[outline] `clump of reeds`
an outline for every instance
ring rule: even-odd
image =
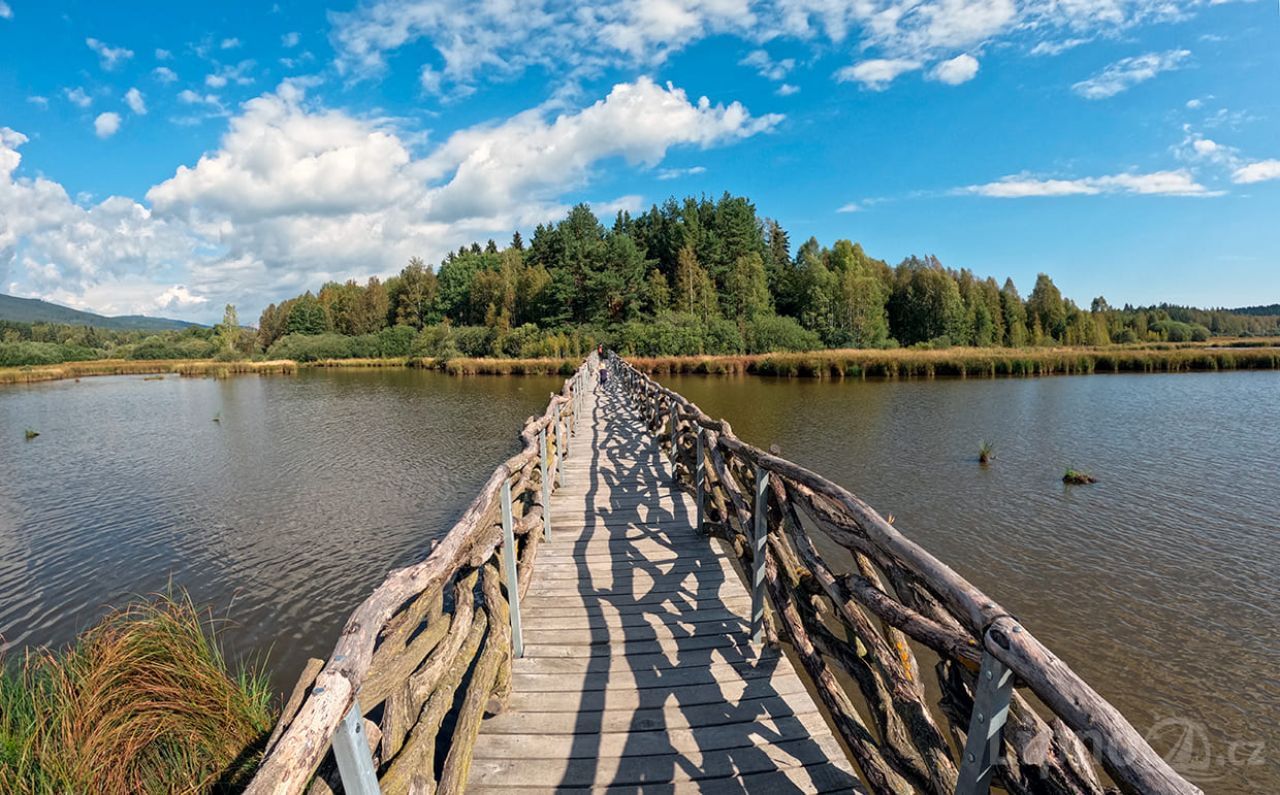
[[[39,432],[34,429],[27,427],[24,432],[25,439],[29,441],[41,435]]]
[[[163,596],[110,614],[63,652],[36,651],[0,672],[0,791],[18,793],[89,792],[99,793],[192,792],[239,789],[252,774],[274,720],[271,691],[264,678],[248,672],[230,673],[207,621],[187,598]]]
[[[1097,478],[1086,472],[1068,468],[1063,475],[1063,483],[1070,485],[1085,485],[1092,484],[1097,482]]]
[[[983,440],[979,446],[978,462],[983,465],[989,464],[995,458],[994,446],[991,442]]]

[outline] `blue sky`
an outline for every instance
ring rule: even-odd
[[[913,252],[1029,286],[1045,270],[1076,301],[1241,305],[1280,301],[1280,23],[1274,3],[1166,0],[659,0],[568,5],[541,2],[414,0],[266,4],[70,3],[0,0],[0,291],[111,313],[137,312],[209,321],[230,301],[251,318],[267,303],[334,279],[391,274],[415,253],[431,261],[473,239],[505,240],[586,200],[603,216],[685,194],[741,192],[790,230],[792,241],[852,239],[893,264]]]

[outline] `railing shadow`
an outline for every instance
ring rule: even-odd
[[[768,783],[769,792],[812,792],[831,788],[833,779],[856,788],[856,780],[834,767],[809,733],[792,700],[776,689],[772,675],[783,658],[776,650],[756,651],[749,642],[747,596],[706,538],[695,532],[691,499],[673,487],[664,457],[614,382],[599,391],[590,416],[580,426],[574,465],[581,467],[583,449],[591,449],[585,472],[577,473],[585,482],[585,515],[582,529],[561,530],[555,545],[571,532],[578,589],[590,629],[590,657],[578,706],[572,750],[559,787],[596,786],[643,790],[681,780],[716,780],[717,791],[747,791],[742,776],[762,777],[789,768],[790,777],[773,776]],[[632,683],[608,681],[620,657],[631,675]]]

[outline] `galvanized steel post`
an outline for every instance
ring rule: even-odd
[[[767,501],[769,472],[757,464],[755,471],[755,494],[752,548],[753,552],[752,567],[752,581],[751,638],[752,642],[758,644],[761,639],[763,629],[765,561],[767,542]]]
[[[517,561],[515,544],[510,475],[503,483],[501,502],[502,520],[504,537],[503,560],[506,571],[506,582],[510,607],[509,613],[512,635],[513,657],[518,658],[523,657],[523,647]]]
[[[989,652],[984,651],[974,695],[973,709],[955,791],[956,795],[985,795],[990,792],[990,785],[1002,748],[1002,731],[1007,719],[1013,687],[1013,673]]]
[[[547,541],[551,541],[551,524],[550,507],[551,485],[549,478],[548,461],[548,448],[546,428],[542,428],[539,433],[540,463],[541,486],[542,492],[543,523],[544,537]]]
[[[355,700],[332,736],[331,743],[344,791],[353,795],[380,795],[381,792],[364,728],[364,719],[358,700]]]

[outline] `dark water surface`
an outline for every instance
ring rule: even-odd
[[[294,377],[236,377],[226,380],[169,378],[145,383],[140,377],[107,377],[0,389],[0,636],[7,647],[66,643],[111,607],[123,605],[136,595],[164,591],[171,580],[228,622],[223,637],[228,653],[238,658],[267,655],[275,687],[287,692],[309,656],[327,657],[346,618],[393,567],[420,560],[433,537],[447,530],[499,463],[518,449],[517,433],[528,415],[541,412],[563,378],[451,377],[416,369],[305,371]],[[25,426],[41,431],[38,439],[23,441]]]
[[[739,436],[760,446],[779,444],[784,455],[837,481],[895,520],[897,526],[1002,604],[1115,705],[1161,750],[1182,753],[1174,762],[1209,792],[1280,792],[1280,373],[1109,375],[1032,379],[845,382],[675,375],[661,379],[712,415],[728,419]],[[1100,479],[1095,486],[1067,487],[1060,480],[1067,466],[1088,471]],[[994,442],[997,460],[985,469],[976,463],[980,441]]]
[[[726,417],[747,441],[780,445],[785,455],[849,487],[1014,613],[1164,750],[1182,744],[1181,768],[1196,774],[1207,792],[1280,792],[1280,372],[1172,375],[1107,375],[1035,379],[843,382],[687,376],[664,379],[713,415]],[[99,378],[0,389],[0,635],[9,647],[65,643],[112,605],[176,584],[229,620],[223,639],[234,657],[267,654],[277,689],[288,689],[308,656],[327,656],[346,616],[393,567],[422,558],[432,537],[447,529],[497,464],[516,449],[518,428],[563,383],[560,378],[452,377],[410,369],[305,371],[294,377],[239,377],[228,380]],[[1094,487],[1064,487],[1060,477],[1067,466],[1088,470],[1101,479]],[[996,444],[996,462],[986,469],[975,463],[983,439]],[[28,443],[21,432],[29,425],[43,435]]]

